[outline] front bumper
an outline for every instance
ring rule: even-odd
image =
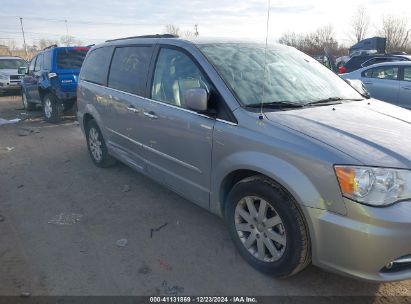
[[[388,271],[384,267],[394,260],[411,254],[411,201],[404,201],[388,207],[380,208],[365,206],[347,199],[344,199],[347,210],[346,216],[319,209],[307,208],[305,210],[310,227],[313,255],[313,264],[326,269],[369,281],[384,282],[411,279],[411,264],[403,264]]]
[[[0,90],[17,90],[21,89],[21,82],[5,81],[7,82],[0,82]]]

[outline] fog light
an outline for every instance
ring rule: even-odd
[[[386,263],[386,267],[385,265],[386,269],[388,269],[388,270],[392,268],[394,264],[395,263],[391,262],[387,264]]]

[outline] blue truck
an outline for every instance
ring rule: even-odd
[[[54,45],[44,49],[40,52],[31,60],[23,78],[21,86],[23,107],[28,111],[35,110],[37,105],[41,105],[43,110],[45,120],[52,123],[58,123],[62,118],[64,112],[70,110],[76,103],[77,82],[81,66],[90,47],[58,47]]]

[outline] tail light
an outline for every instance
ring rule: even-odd
[[[346,72],[346,67],[344,66],[340,66],[342,67],[339,67],[338,73],[341,74],[347,73]]]

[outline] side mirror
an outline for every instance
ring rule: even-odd
[[[28,70],[28,68],[26,67],[19,67],[18,70],[18,74],[27,74]]]
[[[359,93],[366,98],[371,98],[370,94],[366,89],[362,81],[360,80],[347,79],[346,82],[351,86]]]
[[[184,95],[185,99],[186,106],[190,109],[195,110],[193,111],[203,112],[207,111],[208,107],[208,94],[206,90],[202,88],[192,88],[194,89],[190,89],[186,90]]]

